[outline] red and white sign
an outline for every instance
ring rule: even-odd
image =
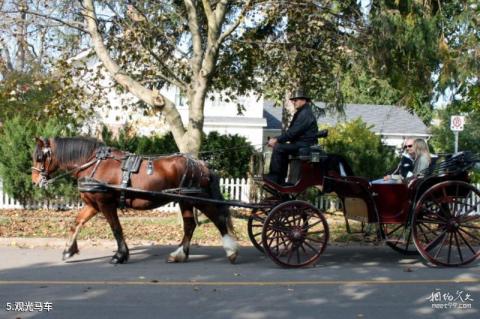
[[[451,116],[451,120],[450,127],[452,131],[462,131],[464,130],[465,118],[464,116],[454,115],[455,116]]]

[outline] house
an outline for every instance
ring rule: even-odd
[[[389,105],[349,104],[344,105],[345,116],[335,113],[331,114],[327,112],[326,116],[319,119],[319,126],[334,126],[339,123],[352,121],[360,117],[367,125],[372,126],[371,130],[377,135],[381,136],[383,143],[392,147],[400,148],[403,141],[406,137],[429,139],[431,136],[427,127],[416,114],[409,113],[406,109],[399,106]],[[281,134],[282,122],[282,111],[281,107],[275,107],[273,102],[267,100],[264,105],[264,116],[267,122],[267,126],[264,130],[264,142],[268,141],[268,137],[272,137]],[[317,106],[324,107],[325,103],[315,102]]]

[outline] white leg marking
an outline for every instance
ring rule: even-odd
[[[182,245],[178,247],[174,252],[170,253],[170,256],[169,261],[176,262],[182,262],[186,260],[186,255],[183,248],[183,245]]]
[[[65,249],[69,249],[76,242],[77,238],[77,237],[82,226],[82,224],[78,224],[75,229],[75,231],[70,237],[66,244],[66,245]]]
[[[226,252],[227,257],[229,257],[233,255],[238,253],[239,244],[229,235],[227,234],[222,237],[223,242],[223,246]]]

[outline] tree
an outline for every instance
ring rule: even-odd
[[[258,25],[247,28],[240,39],[232,41],[232,45],[224,51],[232,58],[222,61],[237,61],[230,65],[222,65],[219,70],[227,69],[238,83],[235,87],[245,87],[245,81],[258,87],[258,91],[284,108],[283,123],[285,128],[292,111],[288,109],[288,100],[291,91],[299,87],[303,87],[313,99],[328,102],[326,107],[341,110],[344,102],[340,84],[343,72],[348,61],[351,39],[361,24],[360,4],[356,1],[345,1],[327,0],[329,1],[273,2],[262,12],[267,17]],[[239,69],[238,65],[244,66]]]
[[[4,74],[4,79],[0,83],[0,123],[4,123],[15,116],[21,114],[24,121],[30,120],[43,122],[52,117],[64,125],[69,125],[74,127],[78,127],[84,118],[89,115],[88,110],[83,109],[81,105],[81,97],[83,93],[80,91],[65,88],[64,83],[54,77],[39,73],[24,73],[13,71]]]
[[[204,117],[203,112],[205,98],[212,82],[222,46],[244,19],[254,1],[250,0],[244,2],[230,1],[194,1],[190,0],[178,1],[167,1],[163,3],[148,1],[137,1],[133,4],[120,1],[104,7],[112,12],[111,19],[105,21],[98,17],[95,1],[85,0],[83,13],[87,29],[97,56],[117,83],[154,109],[162,112],[167,120],[176,142],[182,152],[197,154],[200,148]],[[185,128],[174,104],[159,93],[159,88],[165,84],[174,85],[185,92],[189,107],[189,121]]]
[[[65,25],[62,20],[74,16],[73,6],[74,2],[58,0],[2,0],[0,4],[0,79],[13,72],[24,73],[34,72],[41,73],[49,70],[54,58],[60,57],[63,48],[71,54],[78,52],[79,28],[81,24],[76,21],[71,21]],[[45,19],[48,15],[49,19]]]
[[[371,70],[377,77],[388,80],[391,87],[398,91],[400,96],[396,104],[404,105],[414,111],[427,123],[432,119],[433,103],[440,97],[466,96],[471,88],[478,85],[480,69],[480,63],[478,57],[480,39],[478,14],[480,10],[476,1],[427,1],[411,0],[407,1],[371,0],[366,29],[357,39],[355,49],[356,57],[367,70]]]
[[[182,152],[199,153],[203,123],[203,108],[206,95],[214,90],[221,91],[228,100],[237,93],[243,94],[251,89],[276,97],[281,86],[283,92],[293,87],[284,82],[292,76],[302,82],[309,76],[308,86],[322,96],[330,97],[323,88],[336,85],[332,74],[338,74],[338,69],[334,67],[342,47],[343,40],[354,23],[350,20],[350,16],[358,15],[355,10],[359,7],[356,1],[307,1],[298,3],[252,0],[243,1],[229,0],[214,1],[210,0],[126,1],[111,1],[105,2],[86,0],[79,6],[70,8],[70,20],[60,18],[60,14],[42,14],[34,10],[26,10],[27,15],[42,16],[61,21],[64,25],[79,29],[77,13],[81,13],[96,56],[114,80],[125,90],[137,96],[150,111],[164,113],[176,142]],[[187,98],[189,109],[189,121],[184,125],[174,104],[159,93],[164,85],[173,85],[179,88]],[[258,54],[248,54],[262,51],[269,52],[270,56],[260,63]],[[287,11],[290,22],[286,28],[282,15]],[[285,34],[289,36],[287,44],[284,40]],[[262,71],[268,65],[273,67]],[[303,71],[309,65],[313,66]]]
[[[344,155],[354,171],[355,175],[365,177],[369,179],[383,177],[385,173],[395,165],[397,160],[395,158],[393,149],[382,144],[381,138],[373,133],[367,125],[361,119],[357,119],[351,122],[338,124],[333,128],[329,128],[329,134],[328,138],[323,140],[322,144],[328,153],[334,153]]]

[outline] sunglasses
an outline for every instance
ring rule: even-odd
[[[405,145],[405,148],[412,148],[413,146],[413,144],[409,144],[411,145]]]

